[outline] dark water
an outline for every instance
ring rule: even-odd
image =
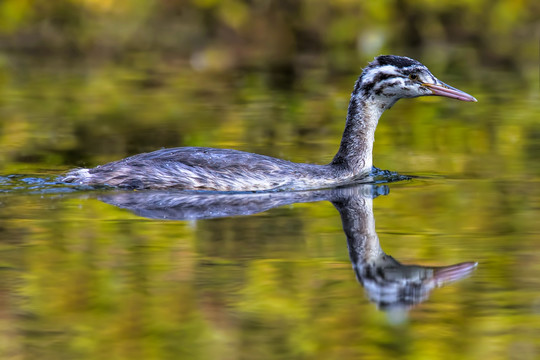
[[[13,73],[3,84],[2,109],[0,200],[0,353],[4,359],[351,359],[363,358],[460,359],[534,359],[540,357],[540,272],[539,173],[540,133],[538,87],[524,87],[512,81],[513,74],[484,72],[466,82],[451,74],[436,74],[443,80],[474,95],[480,102],[472,104],[443,99],[403,100],[382,117],[376,137],[375,165],[413,176],[403,181],[311,192],[230,195],[171,192],[133,192],[72,187],[55,182],[56,177],[71,167],[97,164],[139,152],[172,146],[195,145],[230,147],[304,162],[329,162],[337,148],[354,75],[328,76],[318,69],[307,70],[286,87],[276,87],[267,72],[250,71],[217,75],[182,68],[155,75],[117,68],[58,67],[50,65]]]

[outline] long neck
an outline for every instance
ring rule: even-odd
[[[372,100],[360,96],[356,86],[350,101],[345,128],[339,149],[331,164],[355,175],[367,173],[372,170],[372,156],[375,131],[380,117],[386,108]]]
[[[378,262],[385,254],[381,248],[378,236],[375,229],[375,221],[373,213],[373,201],[371,193],[372,187],[366,187],[360,188],[356,187],[349,191],[370,191],[370,194],[356,194],[340,199],[334,199],[333,204],[337,209],[341,216],[344,231],[346,235],[351,260],[355,269],[370,264]]]

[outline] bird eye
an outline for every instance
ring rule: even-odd
[[[409,79],[414,81],[418,80],[418,75],[416,74],[412,73],[410,74],[409,75]]]

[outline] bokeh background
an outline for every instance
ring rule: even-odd
[[[539,219],[540,131],[540,2],[536,0],[384,0],[380,1],[260,0],[1,0],[0,7],[0,356],[4,359],[434,359],[540,359],[540,229]],[[140,152],[175,146],[208,146],[234,148],[305,162],[324,163],[330,161],[337,149],[353,84],[365,64],[379,54],[407,55],[422,61],[442,80],[477,97],[478,104],[431,97],[399,102],[381,118],[376,136],[374,163],[379,167],[422,177],[389,185],[391,194],[374,199],[376,225],[384,251],[406,264],[447,265],[464,261],[480,262],[472,277],[433,291],[431,297],[396,320],[369,301],[353,274],[338,212],[327,202],[281,207],[255,216],[193,221],[164,221],[145,219],[97,200],[102,190],[74,191],[53,180],[72,167],[93,166]]]
[[[439,141],[461,152],[467,141],[475,142],[474,148],[493,153],[493,147],[507,146],[495,135],[496,131],[483,114],[496,107],[506,125],[503,136],[539,136],[538,125],[514,122],[517,113],[532,111],[521,103],[538,96],[538,70],[540,6],[537,1],[345,1],[228,1],[206,0],[184,1],[148,0],[124,1],[100,0],[64,0],[52,1],[6,0],[0,3],[0,90],[1,112],[0,165],[6,168],[18,163],[45,164],[50,167],[69,165],[93,165],[129,154],[169,146],[220,144],[250,150],[263,146],[269,154],[318,162],[327,161],[334,153],[341,133],[349,94],[362,67],[376,55],[388,53],[411,56],[426,64],[442,80],[473,93],[481,100],[481,106],[468,108],[461,120],[476,123],[473,128]],[[381,131],[389,134],[377,138],[393,151],[405,142],[406,151],[435,150],[429,140],[442,136],[432,132],[461,131],[454,125],[437,124],[435,129],[430,129],[428,107],[399,120],[399,114],[413,109],[396,111]],[[379,149],[381,167],[395,166],[397,161],[386,160],[387,149]],[[298,151],[297,143],[319,145]],[[432,168],[432,164],[411,169],[404,170],[421,171]],[[498,90],[484,97],[483,89]],[[295,144],[295,150],[287,151],[289,144]]]

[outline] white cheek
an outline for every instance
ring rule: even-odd
[[[382,72],[392,75],[399,76],[399,75],[396,71],[395,67],[388,65],[387,65],[373,69],[371,69],[368,73],[363,76],[363,82],[366,83],[373,82],[375,76]]]
[[[395,78],[391,80],[391,83],[387,83],[379,84],[374,90],[375,94],[386,97],[411,97],[411,92],[405,82],[405,79],[401,78]],[[382,91],[379,89],[384,89]]]
[[[409,87],[406,83],[404,79],[400,79],[395,83],[397,84],[390,89],[389,90],[396,94],[401,96],[405,96],[410,95],[411,91]]]

